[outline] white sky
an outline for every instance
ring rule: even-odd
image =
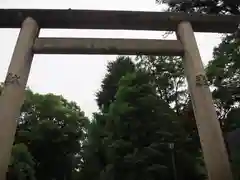
[[[98,109],[95,99],[95,93],[100,87],[101,81],[105,74],[107,62],[115,60],[116,56],[96,55],[35,55],[28,83],[28,85],[34,92],[43,93],[53,93],[58,95],[62,95],[69,100],[76,101],[83,111],[89,116]],[[94,9],[117,10],[160,11],[161,8],[155,4],[155,0],[0,0],[0,8],[26,8],[49,9]],[[42,30],[39,36],[58,37],[101,37],[105,38],[109,37],[122,38],[136,38],[161,39],[163,33],[159,32],[129,31],[80,30]],[[4,81],[6,73],[17,37],[19,30],[13,29],[0,29],[0,48],[2,49],[1,53],[0,70],[0,82]],[[196,36],[202,58],[205,65],[212,57],[212,48],[220,43],[220,35],[203,33],[197,33]]]

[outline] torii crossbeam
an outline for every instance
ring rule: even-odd
[[[131,11],[120,11],[98,10],[75,10],[67,9],[69,10],[51,9],[0,9],[0,28],[20,28],[23,21],[26,17],[31,17],[37,21],[40,28],[63,29],[115,29],[138,30],[148,30],[171,31],[175,31],[179,23],[179,22],[186,21],[190,22],[194,31],[198,32],[232,33],[236,30],[239,23],[239,16],[229,15],[205,15],[198,13],[187,14],[185,13],[163,12],[153,12]]]
[[[8,166],[18,118],[20,113],[20,109],[24,101],[25,90],[31,66],[33,55],[38,53],[45,54],[121,54],[130,55],[135,54],[177,56],[183,56],[183,62],[186,75],[199,134],[205,162],[208,172],[209,180],[232,180],[232,176],[229,161],[217,116],[213,103],[212,96],[208,86],[206,77],[200,55],[194,35],[194,31],[199,32],[209,32],[232,33],[237,30],[240,20],[240,16],[220,15],[204,15],[196,13],[192,14],[164,12],[109,11],[97,10],[78,10],[8,9],[0,9],[0,28],[21,28],[4,84],[3,90],[0,99],[0,180],[5,180],[6,171]],[[122,39],[77,38],[38,38],[40,28],[81,29],[110,29],[143,30],[176,31],[178,39],[174,40]]]

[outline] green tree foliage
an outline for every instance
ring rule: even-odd
[[[178,2],[180,3],[172,3],[168,4],[169,6],[169,11],[174,11],[195,12],[199,12],[209,14],[236,14],[234,15],[240,14],[240,2],[237,0],[194,0],[186,2],[187,1],[183,2],[183,0],[181,1]],[[162,3],[164,1],[160,0],[157,0],[158,3]]]
[[[176,165],[178,179],[197,179],[194,167],[191,163],[183,165],[182,160],[189,161],[190,157],[184,152],[184,137],[185,133],[178,122],[179,120],[175,113],[170,109],[169,105],[157,96],[155,88],[151,84],[150,78],[145,72],[138,72],[127,75],[121,79],[118,90],[116,95],[116,99],[110,106],[106,128],[107,136],[103,142],[107,144],[106,153],[107,164],[99,176],[103,179],[159,179],[173,179],[174,172],[172,167]],[[169,143],[174,143],[176,148],[172,153],[169,147]],[[176,161],[172,162],[172,154],[175,153]]]
[[[103,82],[102,88],[101,92],[107,91],[112,92],[112,96],[104,96],[104,101],[109,103],[102,110],[100,114],[95,114],[94,119],[90,125],[88,131],[88,137],[85,146],[83,164],[80,175],[80,179],[88,179],[92,180],[101,179],[127,179],[140,178],[154,179],[164,177],[169,179],[173,178],[173,164],[176,165],[178,179],[195,179],[200,178],[196,168],[196,158],[190,153],[192,148],[189,148],[188,135],[185,131],[177,115],[165,100],[164,98],[172,100],[169,103],[175,102],[173,97],[174,92],[167,93],[167,91],[173,91],[174,87],[168,87],[176,82],[172,79],[168,81],[169,75],[163,76],[160,71],[158,75],[158,80],[154,79],[155,73],[149,70],[153,64],[145,59],[139,62],[136,68],[130,59],[125,59],[131,68],[126,68],[121,61],[115,61],[114,67],[119,71],[109,70]],[[173,66],[168,62],[158,66],[158,70],[167,73],[167,67],[173,71]],[[175,149],[171,150],[168,143],[175,143]],[[159,94],[161,86],[165,94],[161,97]],[[105,81],[106,77],[113,81]],[[175,161],[171,160],[174,155]],[[177,90],[181,93],[181,88]],[[108,77],[114,76],[113,79]],[[175,77],[176,80],[180,81]]]
[[[116,92],[118,87],[118,83],[121,77],[125,75],[128,72],[133,72],[135,68],[135,66],[129,57],[120,56],[115,60],[117,61],[110,62],[107,67],[107,72],[102,82],[101,89],[98,93],[97,91],[97,100],[96,98],[99,108],[103,111],[108,110],[108,108],[112,101],[114,101]]]
[[[240,55],[239,46],[239,41],[232,36],[226,36],[220,45],[214,49],[213,58],[209,63],[207,70],[207,74],[210,82],[214,87],[213,95],[217,109],[220,121],[223,127],[224,131],[228,131],[237,126],[233,127],[232,120],[230,125],[226,121],[227,117],[231,111],[239,108],[240,97],[240,93],[239,89],[240,83],[239,79],[240,77],[240,66],[239,59]],[[232,119],[232,114],[230,118]]]
[[[213,92],[214,101],[218,115],[225,138],[227,137],[228,132],[233,132],[240,128],[239,118],[240,114],[240,105],[239,107],[240,99],[240,93],[239,89],[240,83],[239,78],[240,80],[240,66],[239,59],[240,55],[239,46],[239,42],[233,35],[229,35],[224,38],[221,44],[214,49],[213,60],[209,62],[207,69],[207,74],[210,82],[214,89]],[[232,152],[230,153],[234,172],[236,177],[240,177],[239,170],[235,170],[240,168],[239,159],[238,155],[240,150],[236,141],[234,145],[229,149]],[[239,134],[238,136],[237,140],[239,138]]]
[[[82,164],[80,174],[80,179],[94,180],[98,180],[101,170],[104,168],[105,164],[105,148],[103,143],[103,139],[105,136],[105,128],[106,120],[105,115],[99,114],[95,114],[94,118],[88,128],[88,137],[84,144],[83,162]],[[104,124],[101,123],[104,122]]]
[[[182,58],[178,57],[158,56],[138,56],[137,59],[137,66],[141,69],[143,69],[152,77],[151,81],[154,83],[157,93],[161,99],[166,101],[177,113],[179,115],[188,100],[187,95],[188,97],[186,83],[183,66],[182,63]]]
[[[170,105],[171,108],[176,112],[182,127],[188,133],[186,138],[188,153],[198,158],[201,157],[200,148],[200,143],[195,119],[190,98],[188,93],[186,80],[184,72],[183,63],[183,59],[180,57],[156,56],[137,56],[137,64],[138,68],[143,69],[151,76],[151,80],[156,88],[156,91],[159,97]]]
[[[36,179],[41,179],[50,180],[54,179],[59,180],[70,180],[73,173],[81,162],[81,150],[82,152],[81,141],[85,138],[86,132],[85,127],[88,123],[88,119],[84,115],[84,114],[76,104],[68,101],[62,97],[51,94],[44,95],[36,94],[28,90],[27,93],[26,100],[22,108],[17,130],[15,142],[16,144],[23,143],[27,146],[29,151],[34,158],[35,162]]]
[[[8,175],[7,179],[10,180],[36,180],[35,177],[35,172],[34,168],[35,164],[34,160],[31,154],[28,150],[27,146],[23,144],[16,144],[13,146],[12,153],[11,162],[10,162]]]
[[[83,179],[95,180],[98,179],[101,171],[105,165],[105,148],[102,139],[106,136],[105,132],[106,118],[106,114],[109,110],[109,106],[115,99],[115,97],[118,87],[119,80],[128,73],[135,71],[135,65],[129,57],[120,56],[114,61],[109,63],[107,67],[107,72],[102,82],[101,90],[97,92],[96,97],[97,102],[101,113],[95,113],[92,121],[88,129],[88,136],[87,140],[84,144],[84,149],[83,165],[80,177]]]

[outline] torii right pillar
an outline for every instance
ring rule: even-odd
[[[184,56],[183,61],[186,77],[187,75],[188,87],[190,92],[192,104],[197,125],[206,167],[208,172],[208,176],[209,180],[233,180],[233,178],[227,153],[219,122],[218,121],[216,111],[214,107],[212,96],[209,88],[207,84],[207,81],[203,65],[194,34],[191,24],[188,22],[182,22],[178,25],[177,32],[177,37],[181,42],[183,46],[184,50]]]

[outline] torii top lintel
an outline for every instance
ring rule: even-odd
[[[197,13],[189,14],[184,13],[162,12],[151,12],[129,11],[119,11],[97,10],[91,10],[51,9],[0,9],[0,28],[20,28],[23,21],[26,17],[31,17],[35,19],[38,23],[41,28],[49,28],[53,29],[57,28],[62,29],[101,29],[146,30],[173,31],[175,31],[178,23],[182,21],[189,21],[192,25],[195,32],[208,32],[231,33],[236,31],[238,26],[240,22],[240,16],[228,15],[205,15]]]

